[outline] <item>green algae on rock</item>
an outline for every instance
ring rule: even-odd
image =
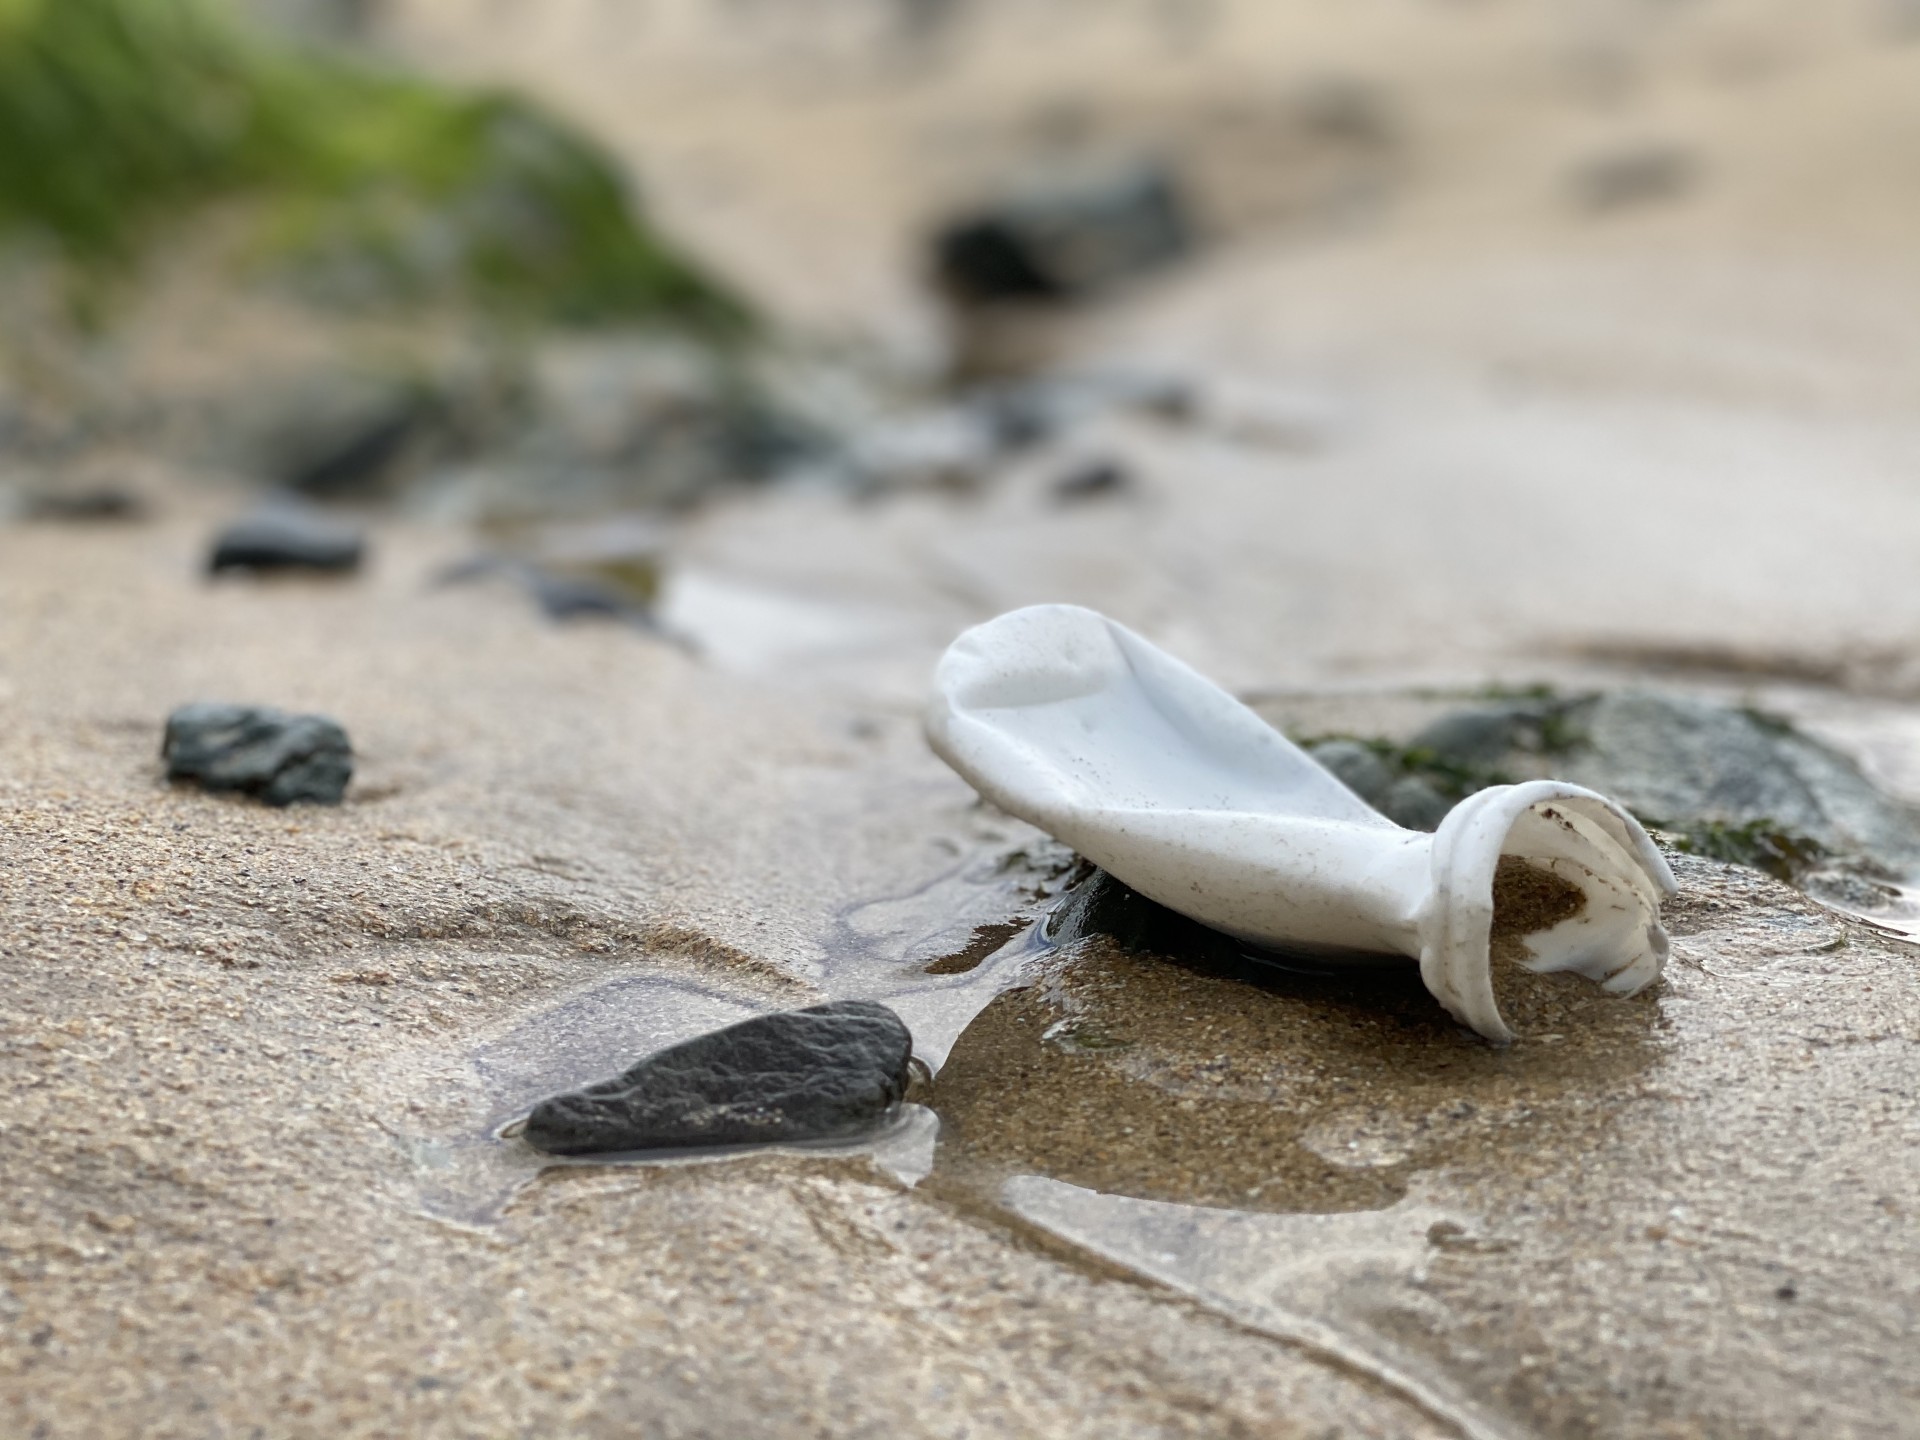
[[[636,218],[617,168],[595,145],[528,102],[505,94],[451,90],[335,53],[280,48],[243,31],[198,0],[0,0],[0,230],[48,242],[83,283],[131,260],[160,222],[217,197],[251,197],[263,202],[260,251],[337,300],[451,299],[506,313],[571,321],[668,320],[735,334],[747,323],[743,305]]]
[[[1378,737],[1328,736],[1302,741],[1311,753],[1381,813],[1411,826],[1423,817],[1405,814],[1401,788],[1418,782],[1441,799],[1429,827],[1457,802],[1485,787],[1553,774],[1614,796],[1672,849],[1757,869],[1840,906],[1875,916],[1906,910],[1897,885],[1920,872],[1920,809],[1881,790],[1850,757],[1779,717],[1754,708],[1647,690],[1562,694],[1542,690],[1486,697],[1489,703],[1444,713],[1402,743]]]

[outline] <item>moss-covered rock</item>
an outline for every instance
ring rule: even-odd
[[[1486,696],[1484,703],[1442,714],[1404,742],[1341,735],[1305,738],[1302,745],[1360,796],[1395,821],[1411,828],[1434,829],[1453,804],[1485,786],[1552,776],[1584,785],[1618,799],[1674,850],[1755,868],[1851,908],[1873,913],[1898,899],[1888,882],[1910,883],[1920,871],[1920,809],[1880,789],[1851,758],[1773,715],[1695,698],[1630,689],[1604,694],[1560,695],[1544,690]]]
[[[158,225],[209,199],[244,196],[254,200],[260,253],[293,269],[332,300],[452,299],[527,318],[595,321],[667,320],[735,333],[747,322],[743,306],[636,218],[617,167],[591,142],[522,99],[499,93],[453,91],[337,53],[279,48],[244,31],[201,0],[0,0],[0,232],[47,241],[83,277],[132,259]]]

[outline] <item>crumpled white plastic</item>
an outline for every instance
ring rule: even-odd
[[[1586,899],[1576,914],[1522,939],[1532,970],[1578,972],[1617,996],[1634,994],[1659,976],[1669,949],[1658,908],[1677,888],[1669,868],[1639,824],[1617,804],[1586,788],[1550,780],[1488,788],[1459,803],[1433,834],[1406,830],[1374,811],[1311,758],[1224,690],[1118,624],[1084,607],[1046,604],[1012,612],[961,634],[939,664],[926,730],[934,750],[992,804],[1043,829],[1140,893],[1191,918],[1255,945],[1339,960],[1395,955],[1417,958],[1425,984],[1456,1019],[1499,1044],[1514,1038],[1495,1001],[1490,958],[1494,873],[1502,855],[1517,856],[1578,887]]]

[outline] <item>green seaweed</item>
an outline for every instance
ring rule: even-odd
[[[1673,850],[1756,869],[1789,884],[1795,884],[1829,857],[1829,851],[1813,838],[1791,831],[1771,819],[1761,818],[1738,824],[1713,820],[1663,822],[1641,818],[1648,828],[1664,832]]]
[[[1752,704],[1738,706],[1739,712],[1764,731],[1775,736],[1797,736],[1801,733],[1790,719]]]
[[[1549,756],[1563,756],[1577,752],[1590,744],[1590,737],[1575,716],[1575,711],[1581,702],[1575,700],[1557,703],[1542,711],[1538,719],[1537,738],[1537,753]]]
[[[1491,682],[1477,688],[1463,692],[1455,692],[1466,698],[1492,702],[1530,701],[1539,702],[1551,702],[1559,699],[1559,693],[1555,687],[1545,682],[1536,682],[1520,685]]]
[[[664,320],[733,336],[749,328],[745,307],[637,219],[618,169],[595,145],[522,98],[449,89],[337,54],[277,48],[246,32],[201,0],[0,0],[0,231],[46,241],[81,278],[125,270],[162,223],[206,202],[240,196],[259,200],[261,250],[324,283],[334,298],[467,301],[511,315],[576,322]]]

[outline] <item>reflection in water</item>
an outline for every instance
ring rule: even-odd
[[[568,996],[434,1068],[419,1089],[431,1093],[440,1108],[452,1111],[429,1133],[394,1133],[393,1138],[410,1163],[410,1201],[437,1218],[467,1225],[496,1221],[513,1194],[541,1171],[551,1160],[498,1133],[544,1096],[623,1071],[640,1055],[757,1013],[761,1006],[680,980],[630,974]]]
[[[1406,1199],[1383,1211],[1338,1215],[1257,1215],[1110,1195],[1034,1175],[1009,1179],[1000,1189],[1000,1202],[1019,1217],[1132,1272],[1151,1278],[1243,1323],[1293,1343],[1322,1359],[1368,1377],[1474,1440],[1518,1434],[1465,1398],[1439,1371],[1408,1354],[1367,1322],[1374,1313],[1426,1309],[1420,1290],[1430,1252],[1472,1232],[1468,1223],[1418,1199]]]
[[[1459,1219],[1417,1200],[1404,1200],[1389,1210],[1353,1215],[1250,1215],[1106,1194],[1022,1174],[1000,1187],[1000,1202],[1028,1222],[1261,1331],[1286,1339],[1317,1357],[1374,1380],[1473,1440],[1495,1440],[1514,1431],[1468,1400],[1434,1368],[1405,1353],[1366,1321],[1376,1311],[1426,1308],[1419,1290],[1432,1249],[1470,1231]]]
[[[932,1171],[940,1122],[933,1111],[919,1104],[903,1104],[881,1130],[853,1139],[788,1145],[712,1147],[678,1151],[654,1150],[624,1154],[565,1157],[546,1155],[497,1132],[449,1137],[395,1135],[395,1141],[413,1167],[413,1202],[423,1214],[457,1225],[477,1227],[497,1223],[516,1193],[544,1172],[561,1169],[619,1166],[677,1166],[726,1162],[741,1156],[780,1153],[826,1158],[865,1157],[879,1171],[905,1187],[915,1186]]]
[[[914,1036],[914,1053],[935,1073],[945,1065],[953,1043],[997,995],[1024,982],[1031,964],[1047,949],[1038,921],[1076,871],[1076,860],[1065,847],[1040,837],[1024,848],[995,847],[975,854],[927,885],[909,893],[854,907],[842,919],[826,984],[837,998],[878,998],[898,1012]]]

